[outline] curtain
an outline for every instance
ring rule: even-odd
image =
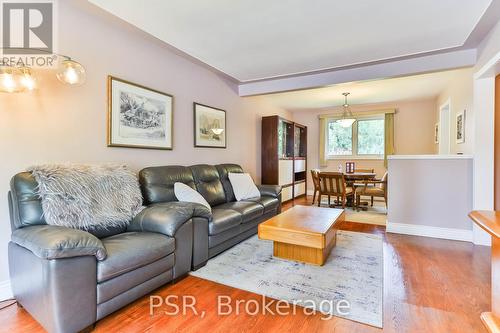
[[[384,153],[384,165],[387,169],[388,164],[387,161],[387,156],[389,155],[393,155],[394,153],[394,113],[386,113],[385,116],[385,137],[384,144],[385,142]]]
[[[326,138],[326,127],[327,119],[324,118],[320,118],[319,121],[319,166],[322,167],[328,166],[327,165],[325,148],[326,148],[325,136]]]

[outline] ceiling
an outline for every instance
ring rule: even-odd
[[[329,108],[343,105],[343,92],[350,92],[348,100],[350,105],[379,103],[432,98],[436,97],[455,80],[455,82],[472,77],[472,68],[433,73],[380,80],[356,82],[335,85],[328,87],[265,95],[260,97],[275,106],[292,111],[296,111],[308,109],[314,109]]]
[[[258,0],[214,0],[210,1],[184,0],[150,0],[146,2],[134,0],[88,0],[93,3],[157,38],[241,82],[291,75],[347,66],[448,49],[462,46],[476,26],[492,0],[473,0],[467,1],[445,0],[395,0],[373,1],[294,0],[280,1]]]

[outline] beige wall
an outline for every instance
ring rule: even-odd
[[[398,102],[390,103],[384,103],[352,106],[352,111],[355,112],[371,111],[379,109],[396,108],[395,123],[395,153],[407,155],[416,154],[430,154],[434,153],[434,138],[433,133],[435,121],[435,107],[436,103],[435,99],[430,99],[426,100]],[[319,124],[318,115],[330,113],[338,109],[321,110],[311,110],[297,111],[293,112],[294,121],[308,126],[308,169],[318,168],[319,164]],[[380,178],[385,171],[383,160],[373,160],[360,159],[354,160],[358,168],[374,168]],[[342,163],[344,169],[346,160],[336,160],[328,160],[328,166],[322,169],[333,171],[337,170],[338,164]],[[308,184],[308,188],[312,190],[312,182],[310,178]]]
[[[59,43],[61,53],[70,55],[86,67],[88,77],[85,85],[75,88],[67,87],[57,82],[53,72],[40,73],[40,89],[32,94],[0,94],[0,196],[0,283],[8,278],[7,261],[7,245],[10,235],[7,195],[10,177],[33,164],[52,162],[115,162],[126,163],[136,170],[146,166],[156,165],[235,162],[240,164],[253,175],[259,178],[260,168],[260,118],[262,114],[279,114],[291,118],[288,112],[266,106],[259,98],[239,98],[233,86],[212,72],[176,54],[159,42],[84,3],[76,5],[71,1],[60,1],[59,16]],[[106,148],[106,79],[109,74],[174,95],[174,150],[169,151],[117,148]],[[205,149],[193,147],[193,100],[202,103],[227,110],[227,149]]]
[[[435,123],[439,122],[439,110],[441,106],[449,101],[451,106],[450,111],[450,153],[453,154],[459,153],[472,154],[474,147],[474,124],[473,95],[473,68],[472,68],[461,71],[457,71],[456,77],[450,83],[439,95],[436,102],[436,110]],[[456,114],[466,109],[465,116],[465,143],[456,143]],[[438,153],[439,147],[436,143],[434,152]]]
[[[472,209],[472,192],[473,162],[472,158],[459,156],[453,158],[434,156],[430,159],[419,155],[417,158],[393,159],[389,160],[390,181],[388,183],[388,213],[387,222],[389,231],[392,223],[400,224],[426,226],[444,228],[468,230],[472,230],[472,223],[467,215]],[[444,188],[447,193],[442,193]]]

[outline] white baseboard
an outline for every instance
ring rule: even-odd
[[[386,232],[391,233],[419,236],[435,238],[453,240],[473,242],[473,237],[472,230],[456,229],[450,228],[446,228],[422,225],[409,224],[397,223],[392,223],[388,221],[386,227]]]
[[[13,296],[11,289],[10,280],[5,280],[7,281],[0,281],[0,301],[12,298]]]
[[[315,193],[314,192],[313,190],[307,190],[306,193],[306,195],[311,196]]]

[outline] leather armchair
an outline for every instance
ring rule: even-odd
[[[49,332],[77,332],[91,326],[98,320],[157,288],[189,272],[193,256],[193,219],[202,219],[206,221],[211,219],[210,211],[202,205],[176,202],[160,203],[146,208],[133,219],[126,230],[94,230],[88,232],[59,226],[47,225],[43,217],[40,199],[36,195],[37,184],[31,174],[24,172],[13,177],[9,197],[12,233],[9,245],[9,270],[13,292],[18,302]]]

